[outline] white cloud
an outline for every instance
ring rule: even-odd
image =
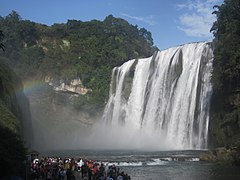
[[[121,13],[122,16],[132,19],[146,23],[152,26],[157,24],[155,20],[154,21],[154,16],[153,15],[145,16],[147,17],[137,16],[132,16],[128,14],[124,13]]]
[[[210,32],[210,30],[215,19],[214,15],[212,15],[213,10],[213,6],[217,4],[219,4],[224,0],[188,0],[187,3],[183,4],[178,4],[177,6],[178,10],[185,10],[185,11],[181,16],[180,14],[179,21],[180,25],[178,28],[183,31],[189,36],[194,37],[200,37],[209,38],[213,36]]]

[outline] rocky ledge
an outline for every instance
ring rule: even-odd
[[[88,92],[92,90],[85,87],[84,88],[82,81],[79,79],[74,79],[67,82],[63,80],[57,80],[50,77],[45,77],[45,82],[51,86],[52,86],[55,91],[60,91],[65,92],[72,93],[76,95],[84,95]]]
[[[211,150],[201,156],[200,157],[200,161],[204,161],[216,163],[224,163],[231,164],[235,165],[240,166],[240,149],[236,147],[229,149],[228,149],[224,147],[220,147],[213,150]]]

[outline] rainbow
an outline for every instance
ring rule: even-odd
[[[47,84],[44,82],[40,80],[32,79],[30,80],[24,80],[23,83],[23,87],[19,87],[17,90],[17,93],[22,93],[22,91],[25,95],[29,95],[37,91],[39,91],[46,87]]]

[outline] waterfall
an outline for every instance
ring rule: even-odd
[[[119,128],[125,128],[129,131],[131,131],[131,135],[138,134],[136,137],[140,138],[147,136],[154,139],[154,143],[161,144],[163,140],[166,143],[177,149],[199,149],[208,147],[207,146],[210,100],[212,92],[212,87],[210,81],[212,66],[213,55],[211,43],[202,42],[184,45],[157,52],[152,57],[141,59],[130,60],[119,67],[115,67],[112,72],[112,78],[109,99],[104,112],[103,118],[110,127],[114,129]],[[141,143],[147,143],[148,139],[142,138]]]

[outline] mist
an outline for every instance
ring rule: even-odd
[[[165,141],[164,135],[159,131],[150,131],[147,129],[136,129],[130,126],[125,125],[113,126],[108,124],[102,120],[95,124],[91,130],[90,136],[86,137],[83,142],[83,147],[87,149],[106,150],[144,150],[148,151],[169,150],[173,150],[179,148],[174,146],[175,145]]]
[[[157,150],[163,150],[176,149],[173,144],[166,142],[164,136],[158,131],[150,131],[146,128],[142,129],[133,128],[131,124],[121,125],[114,125],[108,124],[102,119],[102,115],[101,113],[91,116],[83,110],[76,110],[69,104],[60,102],[56,96],[60,96],[54,93],[50,93],[44,89],[27,94],[29,101],[34,139],[33,148],[39,151],[66,150],[140,150],[146,150],[150,151]],[[64,102],[63,97],[59,99]]]
[[[85,114],[82,112],[73,112],[70,106],[60,107],[64,109],[55,113],[48,113],[43,114],[43,109],[36,108],[31,106],[32,119],[34,136],[35,137],[34,148],[40,151],[63,150],[144,150],[148,151],[167,150],[172,150],[177,149],[174,145],[164,140],[164,136],[159,132],[153,132],[146,129],[135,129],[128,126],[112,126],[103,121],[101,116],[97,117],[94,120],[88,117],[90,119],[81,120]],[[71,118],[66,119],[67,116],[66,111],[71,111]],[[86,120],[89,122],[87,125]]]
[[[74,108],[69,102],[70,95],[63,93],[53,91],[51,87],[42,84],[38,84],[34,89],[32,87],[31,91],[25,88],[24,92],[29,102],[29,108],[31,116],[32,131],[33,133],[34,141],[32,144],[32,149],[40,151],[56,150],[65,149],[74,149],[81,148],[80,139],[89,135],[90,133],[90,127],[92,127],[98,115],[92,116],[82,110],[78,110]],[[26,129],[23,130],[26,131]]]

